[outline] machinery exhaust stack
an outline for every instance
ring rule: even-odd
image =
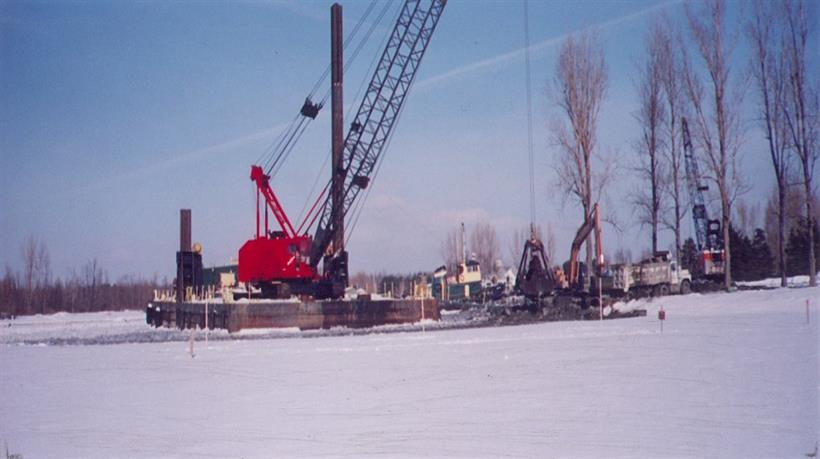
[[[191,217],[191,209],[180,209],[180,250],[176,253],[177,271],[175,284],[176,290],[176,299],[178,303],[184,302],[186,298],[186,291],[190,286],[193,290],[203,286],[203,276],[202,257],[198,246],[194,251],[192,246]]]

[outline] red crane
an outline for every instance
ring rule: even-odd
[[[320,298],[341,296],[347,284],[347,253],[344,249],[344,222],[353,209],[361,190],[365,189],[371,180],[384,148],[387,144],[419,66],[447,0],[405,0],[355,117],[346,136],[342,139],[341,90],[342,65],[341,52],[341,7],[334,5],[332,9],[332,61],[331,66],[333,97],[333,150],[332,178],[298,228],[294,229],[270,186],[270,172],[257,165],[252,166],[251,179],[257,185],[256,237],[246,242],[239,251],[238,277],[240,282],[248,283],[262,290],[262,297],[285,297],[292,293],[311,295]],[[306,118],[314,118],[322,104],[313,105],[308,98],[300,114]],[[282,231],[270,231],[268,224],[268,209],[274,215]],[[260,195],[265,199],[264,233],[261,229],[259,205]],[[309,229],[315,224],[314,236],[308,235]],[[319,262],[323,262],[323,273],[319,273]]]

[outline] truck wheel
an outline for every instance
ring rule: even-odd
[[[689,281],[687,280],[683,280],[680,286],[680,294],[685,295],[691,293],[691,285]]]
[[[665,284],[660,286],[660,296],[665,296],[669,294],[669,286]]]

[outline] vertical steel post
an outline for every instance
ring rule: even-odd
[[[345,174],[343,160],[344,139],[343,135],[343,44],[342,21],[342,6],[335,2],[331,8],[331,75],[332,91],[331,96],[332,118],[332,225],[335,230],[333,245],[334,255],[344,251],[344,223],[343,202]]]
[[[191,235],[191,209],[180,209],[180,252],[189,252],[192,250]]]

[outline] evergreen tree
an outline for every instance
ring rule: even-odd
[[[786,255],[787,259],[786,270],[788,276],[803,275],[809,274],[809,264],[807,256],[809,249],[808,220],[802,216],[797,218],[797,223],[793,225],[789,235],[786,250]],[[815,254],[820,248],[820,238],[815,238]],[[817,234],[817,221],[813,220],[814,233]]]
[[[684,241],[681,251],[681,258],[679,261],[682,268],[689,270],[693,277],[697,277],[701,274],[701,267],[698,262],[699,254],[694,240],[690,237]]]
[[[754,254],[753,273],[753,280],[758,280],[770,277],[774,271],[774,258],[768,244],[768,237],[763,229],[757,228],[754,233],[752,244],[752,250]]]
[[[740,231],[735,228],[733,224],[729,228],[730,244],[732,248],[732,254],[731,275],[734,280],[743,281],[747,281],[751,279],[751,271],[753,268],[754,257],[751,249],[752,244],[748,237]]]
[[[734,248],[734,261],[732,265],[732,275],[734,279],[741,281],[748,281],[764,279],[772,275],[773,269],[774,259],[769,248],[765,231],[760,228],[755,229],[753,239],[750,240],[748,236],[741,231],[730,226],[730,231],[731,243]]]

